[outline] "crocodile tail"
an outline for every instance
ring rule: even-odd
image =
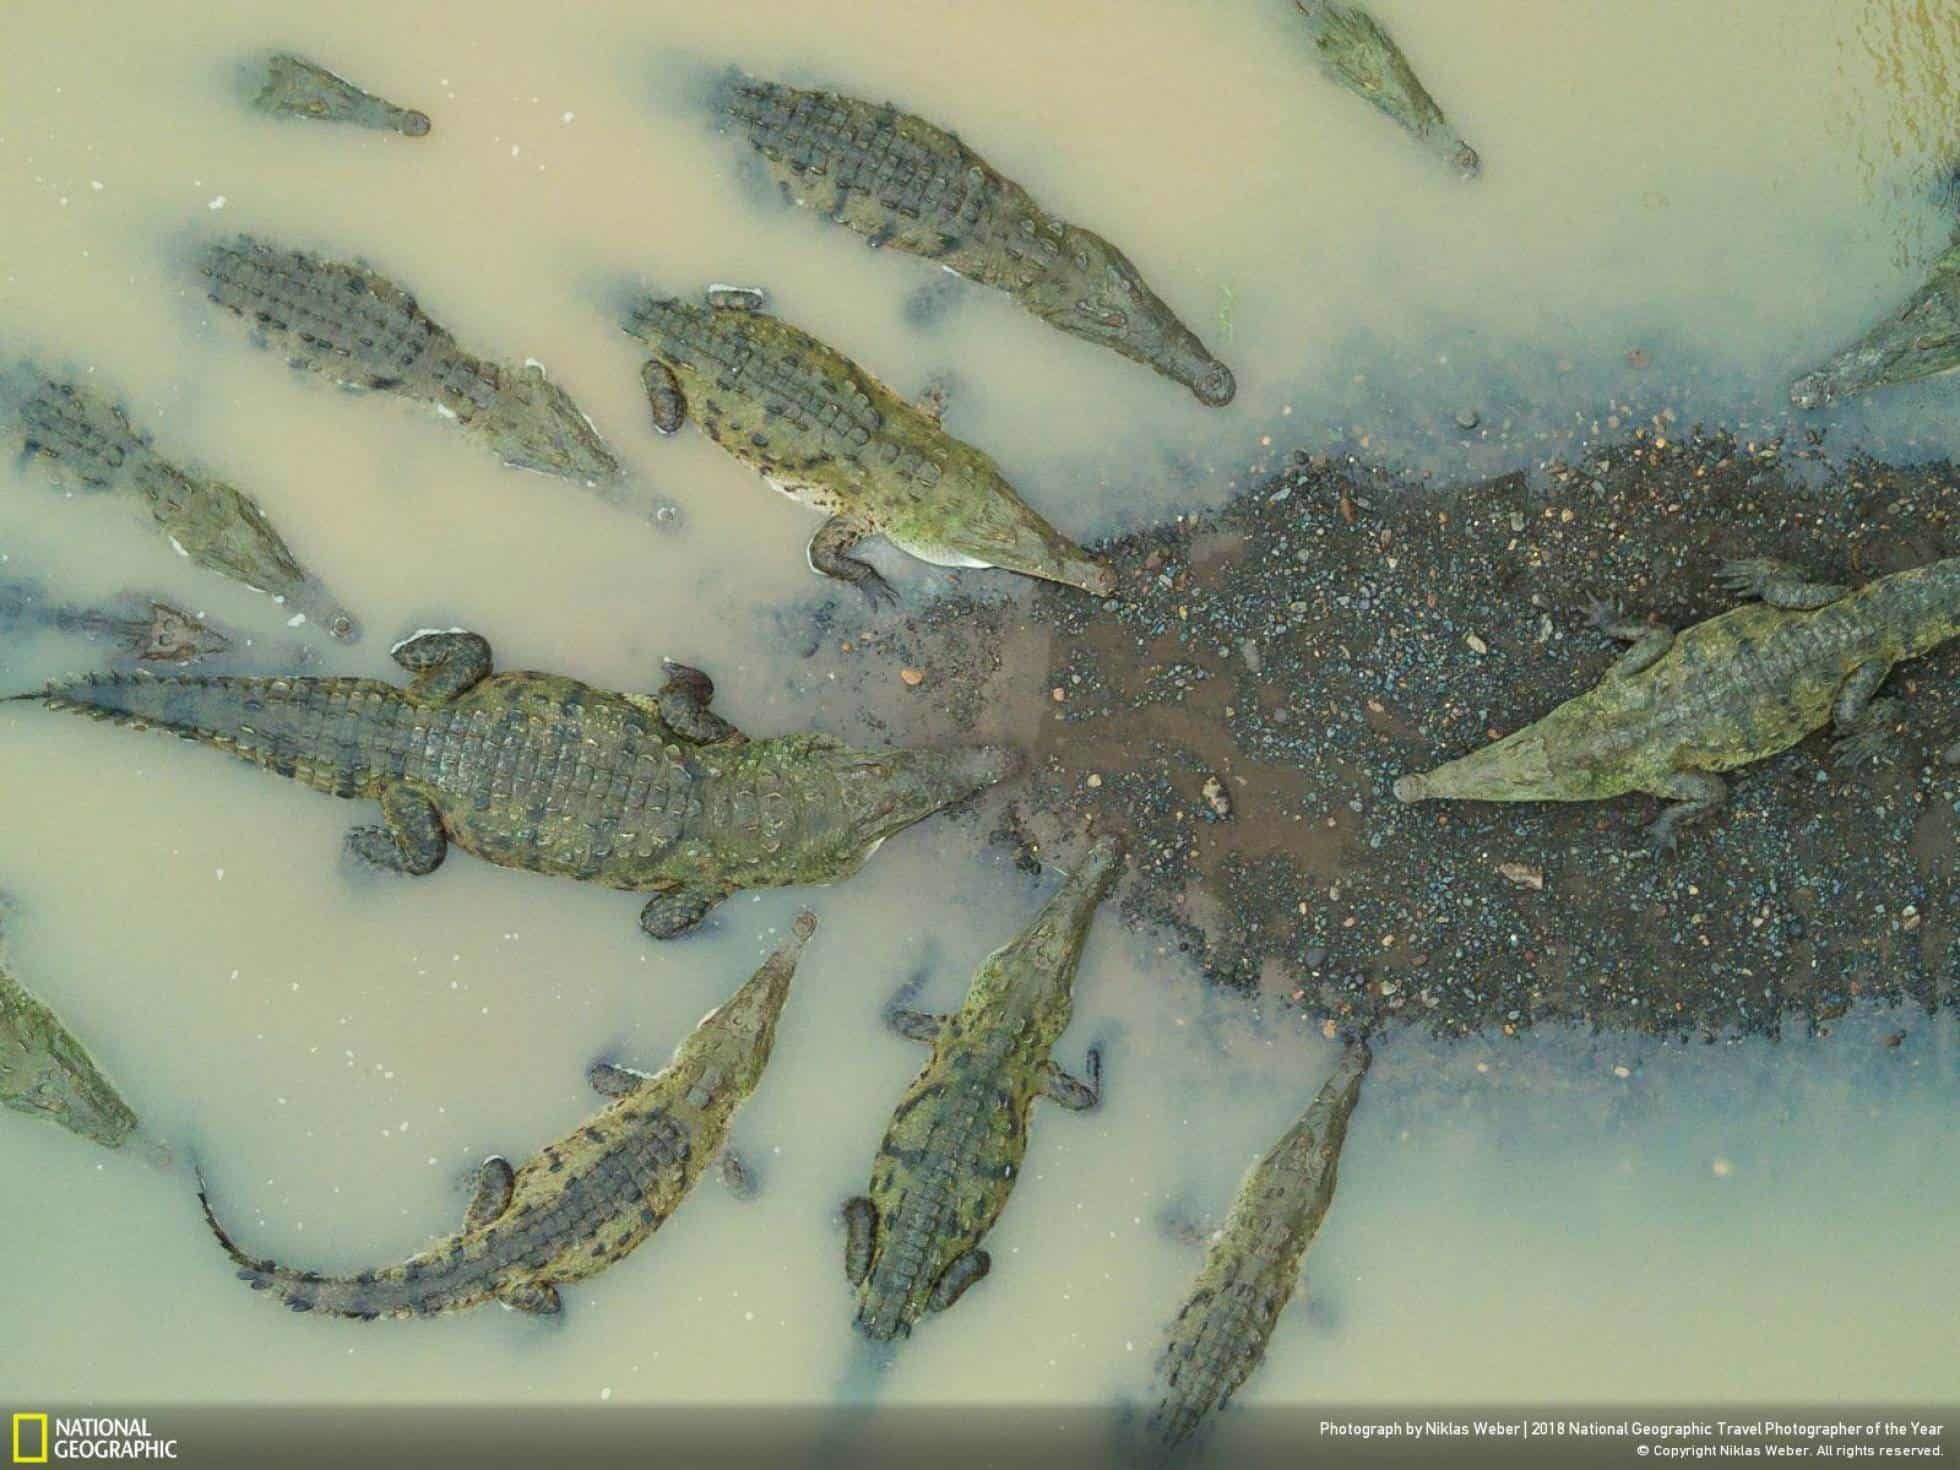
[[[352,1276],[330,1276],[283,1266],[270,1260],[252,1258],[239,1247],[215,1215],[202,1174],[197,1175],[198,1195],[204,1218],[217,1241],[236,1266],[236,1275],[257,1291],[265,1291],[292,1311],[359,1320],[427,1314],[463,1303],[449,1281],[439,1273],[420,1281],[411,1279],[401,1268]]]
[[[384,698],[400,697],[390,686],[357,679],[323,678],[268,679],[215,676],[159,676],[142,671],[128,674],[91,675],[11,698],[39,701],[52,708],[135,728],[157,729],[224,750],[250,762],[340,796],[364,794],[381,774],[345,743],[328,737],[336,727],[353,728],[373,719]]]

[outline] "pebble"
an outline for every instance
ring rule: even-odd
[[[1487,643],[1475,633],[1466,634],[1466,643],[1473,652],[1479,655],[1485,655],[1489,651]]]
[[[1223,783],[1215,774],[1208,777],[1201,789],[1201,793],[1215,815],[1220,820],[1228,819],[1234,814],[1229,794]]]
[[[900,670],[900,679],[908,686],[917,687],[923,682],[925,675],[922,670],[911,667],[905,667]]]
[[[1458,427],[1466,432],[1473,430],[1480,425],[1480,415],[1473,409],[1466,408],[1459,411],[1455,416],[1455,421]]]

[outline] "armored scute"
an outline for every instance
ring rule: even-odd
[[[410,137],[422,137],[430,132],[430,120],[424,112],[404,108],[367,92],[329,70],[294,55],[279,52],[266,60],[261,73],[262,81],[252,103],[259,110],[273,115],[347,124],[371,130],[391,132]]]
[[[846,1273],[857,1290],[856,1327],[875,1341],[908,1333],[925,1314],[947,1309],[990,1270],[990,1256],[980,1245],[1005,1207],[1021,1172],[1034,1101],[1043,1096],[1075,1111],[1094,1107],[1100,1096],[1100,1053],[1090,1049],[1088,1083],[1066,1074],[1049,1056],[1071,1018],[1075,971],[1092,919],[1119,874],[1124,854],[1114,837],[1098,840],[1024,933],[981,963],[961,1010],[943,1018],[894,1006],[888,1018],[901,1034],[930,1044],[931,1057],[898,1106],[873,1166],[869,1192],[846,1203]]]
[[[792,933],[730,1000],[704,1018],[663,1070],[652,1075],[605,1063],[589,1073],[595,1089],[615,1101],[579,1128],[516,1167],[494,1155],[482,1165],[462,1229],[395,1266],[348,1276],[326,1276],[249,1257],[234,1243],[202,1196],[206,1219],[243,1279],[297,1312],[363,1320],[451,1313],[493,1301],[531,1315],[555,1315],[562,1309],[559,1287],[595,1276],[632,1252],[665,1222],[724,1149],[733,1115],[760,1082],[802,949],[817,925],[807,912],[796,919]]]
[[[756,299],[718,287],[723,305],[699,305],[672,299],[647,299],[634,310],[625,328],[655,353],[645,375],[655,427],[671,434],[690,412],[704,433],[783,492],[829,516],[809,544],[809,564],[818,572],[856,585],[873,604],[896,596],[876,570],[848,553],[865,538],[878,534],[920,559],[946,566],[997,567],[1108,594],[1115,577],[1020,500],[991,457],[945,432],[934,415],[905,402],[850,360],[805,332],[757,309]]]
[[[1467,177],[1477,177],[1481,166],[1478,154],[1457,134],[1412,69],[1397,44],[1366,10],[1337,0],[1295,0],[1305,19],[1322,69],[1333,81],[1359,96],[1404,128],[1429,150]]]
[[[1716,812],[1727,798],[1722,773],[1778,753],[1830,722],[1837,728],[1837,754],[1853,762],[1879,759],[1890,747],[1900,710],[1897,700],[1872,698],[1894,664],[1929,651],[1960,632],[1960,557],[1880,578],[1859,588],[1815,582],[1785,563],[1761,559],[1728,563],[1722,573],[1729,588],[1761,599],[1679,632],[1621,617],[1605,603],[1594,606],[1593,621],[1604,632],[1631,645],[1597,685],[1520,731],[1428,773],[1401,777],[1393,789],[1400,800],[1579,801],[1643,791],[1673,802],[1648,829],[1657,849],[1671,847],[1678,824]]]
[[[222,481],[163,460],[115,405],[87,385],[59,382],[23,371],[24,382],[8,428],[29,457],[47,467],[58,483],[78,492],[118,497],[139,505],[178,552],[203,567],[267,593],[293,611],[295,621],[310,621],[343,642],[359,638],[359,623],[297,560],[253,499]]]
[[[1333,1201],[1339,1156],[1371,1057],[1366,1044],[1353,1042],[1306,1112],[1250,1171],[1235,1200],[1225,1226],[1211,1239],[1198,1279],[1169,1330],[1157,1367],[1149,1435],[1165,1448],[1174,1447],[1199,1428],[1208,1415],[1223,1409],[1262,1359],[1282,1311],[1294,1297],[1302,1261]]]
[[[431,319],[404,288],[362,265],[333,261],[245,236],[204,250],[200,263],[210,300],[238,316],[293,363],[349,388],[393,392],[428,405],[485,443],[508,464],[593,485],[609,483],[619,475],[619,463],[576,403],[533,362],[520,368],[475,357],[460,347],[451,333]]]
[[[713,109],[723,125],[750,142],[791,203],[817,211],[865,236],[870,244],[922,256],[969,280],[1007,292],[1037,316],[1063,331],[1110,348],[1186,386],[1203,403],[1222,407],[1235,397],[1235,377],[1149,287],[1127,257],[1104,237],[1045,213],[1020,185],[1000,174],[950,132],[896,108],[731,74],[717,91]]]
[[[489,645],[475,633],[423,632],[395,647],[394,658],[414,676],[408,689],[360,678],[96,677],[18,697],[120,723],[169,730],[334,795],[377,801],[383,824],[356,828],[348,838],[355,855],[374,866],[405,874],[428,874],[441,864],[450,843],[495,864],[651,893],[640,922],[653,937],[669,938],[693,928],[720,900],[743,888],[837,881],[850,875],[891,834],[1002,779],[1017,766],[1012,753],[995,747],[860,752],[818,733],[749,740],[707,708],[714,689],[706,675],[677,665],[657,697],[605,692],[561,676],[527,672],[492,675]]]

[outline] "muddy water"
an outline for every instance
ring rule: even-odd
[[[691,433],[655,443],[611,306],[623,285],[762,281],[785,312],[906,390],[951,375],[950,428],[988,449],[1059,526],[1088,535],[1222,497],[1293,448],[1344,448],[1450,478],[1520,465],[1650,415],[1786,428],[1784,383],[1902,297],[1945,232],[1935,166],[1956,141],[1950,4],[1577,4],[1377,5],[1486,168],[1467,186],[1313,71],[1287,5],[1080,4],[935,13],[902,4],[516,7],[141,7],[107,25],[85,7],[11,6],[0,78],[0,343],[111,386],[170,457],[200,461],[255,494],[301,556],[367,620],[365,644],[332,650],[251,594],[197,572],[110,508],[62,501],[33,469],[0,468],[0,556],[79,601],[157,590],[256,636],[246,661],[383,675],[398,631],[459,622],[489,635],[502,661],[645,690],[665,653],[710,667],[728,715],[755,732],[846,723],[794,654],[864,625],[852,603],[821,626],[800,547],[816,524]],[[0,881],[15,898],[14,968],[80,1031],[159,1133],[200,1162],[247,1248],[323,1269],[381,1264],[453,1224],[481,1155],[532,1150],[592,1110],[580,1074],[596,1055],[652,1064],[744,974],[808,894],[737,899],[706,937],[656,949],[637,934],[632,900],[455,859],[431,879],[392,884],[350,870],[338,840],[364,813],[169,741],[17,709],[0,715]],[[1960,1186],[1950,1165],[1957,1043],[1949,1014],[1888,1049],[1889,1017],[1861,1017],[1828,1040],[1692,1049],[1558,1035],[1437,1050],[1413,1035],[1383,1046],[1309,1277],[1246,1400],[1914,1396],[1950,1392]],[[8,1121],[0,1310],[0,1380],[26,1395],[271,1400],[825,1401],[857,1393],[834,1205],[857,1187],[915,1053],[875,1027],[879,1003],[926,958],[929,1006],[951,1003],[977,958],[1022,923],[1044,891],[985,850],[986,812],[903,834],[851,885],[815,896],[822,915],[769,1077],[737,1125],[766,1193],[743,1205],[706,1186],[639,1256],[576,1291],[549,1325],[494,1312],[407,1327],[294,1321],[236,1284],[197,1219],[187,1182]],[[1167,1207],[1220,1212],[1243,1168],[1309,1099],[1333,1048],[1204,994],[1154,938],[1105,927],[1092,939],[1064,1060],[1105,1041],[1109,1106],[1085,1117],[1045,1110],[987,1282],[910,1344],[876,1387],[884,1401],[1117,1402],[1142,1388],[1157,1330],[1197,1263],[1157,1230]],[[756,73],[892,96],[949,125],[1052,208],[1107,233],[1239,374],[1240,399],[1224,413],[977,290],[953,291],[929,327],[910,324],[906,299],[937,274],[772,201],[685,108],[702,71],[735,57]],[[297,377],[209,312],[185,265],[197,242],[241,228],[372,261],[480,354],[544,361],[629,464],[617,501],[498,465],[432,416]],[[304,50],[436,123],[418,142],[257,118],[238,106],[234,62],[268,45]],[[1952,385],[1923,384],[1826,417],[1833,446],[1950,455]],[[0,663],[9,690],[100,657],[85,646],[8,639]],[[913,600],[956,577],[873,552]]]

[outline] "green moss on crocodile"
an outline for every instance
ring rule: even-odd
[[[269,114],[348,124],[366,129],[419,137],[429,134],[431,123],[426,113],[402,107],[367,92],[333,72],[287,52],[268,57],[257,71],[258,89],[251,102],[256,109]]]
[[[713,306],[650,297],[634,309],[625,328],[654,352],[645,377],[656,428],[671,434],[690,412],[705,434],[778,489],[829,516],[808,545],[812,569],[854,584],[875,604],[894,595],[873,568],[848,554],[862,539],[877,534],[922,560],[946,566],[998,567],[1107,594],[1114,590],[1114,575],[1022,502],[990,456],[946,433],[933,414],[907,403],[848,358],[797,328],[759,310],[756,297],[720,288]]]
[[[363,265],[329,260],[243,236],[205,249],[199,260],[210,300],[247,321],[266,342],[287,356],[290,362],[349,388],[392,392],[427,404],[485,443],[509,465],[597,485],[616,480],[621,466],[594,427],[564,390],[549,381],[535,362],[520,368],[479,358],[465,351],[447,330],[429,318],[405,289]]]
[[[1602,631],[1631,645],[1599,684],[1522,730],[1426,774],[1402,776],[1393,789],[1403,802],[1447,798],[1493,801],[1578,801],[1643,791],[1673,802],[1649,829],[1657,848],[1669,848],[1679,823],[1715,812],[1726,800],[1721,773],[1775,755],[1830,722],[1837,728],[1839,756],[1856,761],[1884,755],[1899,712],[1897,702],[1872,698],[1894,664],[1927,652],[1960,632],[1960,558],[1950,558],[1853,587],[1813,582],[1788,564],[1767,560],[1732,561],[1722,571],[1727,586],[1761,599],[1679,632],[1619,617],[1608,605],[1595,605],[1592,619]]]
[[[392,650],[413,678],[407,689],[361,678],[97,676],[18,697],[125,724],[168,730],[337,796],[378,801],[383,825],[356,828],[348,839],[356,855],[378,868],[423,875],[440,865],[450,843],[499,865],[652,893],[640,920],[650,934],[665,939],[689,930],[737,889],[837,881],[852,874],[889,835],[1006,777],[1017,765],[1012,753],[997,747],[862,751],[815,732],[749,740],[708,708],[714,688],[704,673],[676,665],[657,697],[603,691],[563,676],[531,672],[492,674],[490,648],[480,635],[459,631],[418,633]]]
[[[1062,331],[1108,347],[1186,386],[1206,405],[1225,406],[1235,395],[1235,377],[1153,291],[1123,252],[1099,234],[1049,215],[1018,184],[1002,175],[951,133],[889,104],[878,105],[828,92],[800,90],[731,72],[714,94],[714,114],[752,145],[791,203],[812,209],[866,237],[870,244],[922,256],[969,280],[1007,292],[1029,311]]]
[[[897,1107],[874,1163],[869,1192],[845,1204],[847,1277],[857,1289],[856,1327],[875,1341],[906,1333],[926,1314],[947,1309],[991,1268],[981,1243],[1005,1207],[1021,1173],[1034,1101],[1043,1096],[1075,1111],[1093,1107],[1100,1096],[1100,1053],[1090,1050],[1088,1083],[1070,1077],[1049,1056],[1071,1018],[1075,971],[1092,919],[1120,872],[1124,853],[1117,838],[1098,840],[1024,933],[980,964],[961,1010],[941,1018],[894,1005],[887,1017],[900,1034],[931,1044],[932,1055]]]
[[[1263,1358],[1282,1311],[1294,1297],[1302,1261],[1332,1203],[1345,1133],[1371,1059],[1365,1042],[1352,1042],[1308,1109],[1247,1174],[1223,1228],[1209,1241],[1203,1268],[1169,1329],[1156,1367],[1149,1435],[1169,1449],[1196,1431],[1210,1414],[1223,1409]]]
[[[83,495],[113,496],[139,505],[177,551],[200,566],[264,592],[343,642],[359,637],[359,623],[298,561],[253,499],[229,485],[194,469],[186,470],[161,458],[111,401],[87,385],[59,382],[23,369],[7,428],[28,457],[46,466],[58,483]]]
[[[298,1312],[357,1319],[438,1315],[494,1301],[532,1315],[552,1315],[561,1311],[560,1287],[595,1276],[630,1254],[667,1220],[724,1149],[733,1115],[761,1080],[801,951],[817,924],[807,912],[796,919],[792,933],[741,988],[679,1044],[669,1065],[653,1075],[602,1062],[589,1073],[594,1087],[615,1101],[571,1133],[515,1167],[494,1155],[483,1165],[461,1229],[396,1265],[346,1276],[326,1276],[250,1257],[233,1242],[201,1190],[206,1219],[245,1281]]]
[[[1431,152],[1468,177],[1477,177],[1481,167],[1478,153],[1456,133],[1393,39],[1365,9],[1335,0],[1294,0],[1305,19],[1322,69],[1329,78],[1362,98],[1405,129]]]

